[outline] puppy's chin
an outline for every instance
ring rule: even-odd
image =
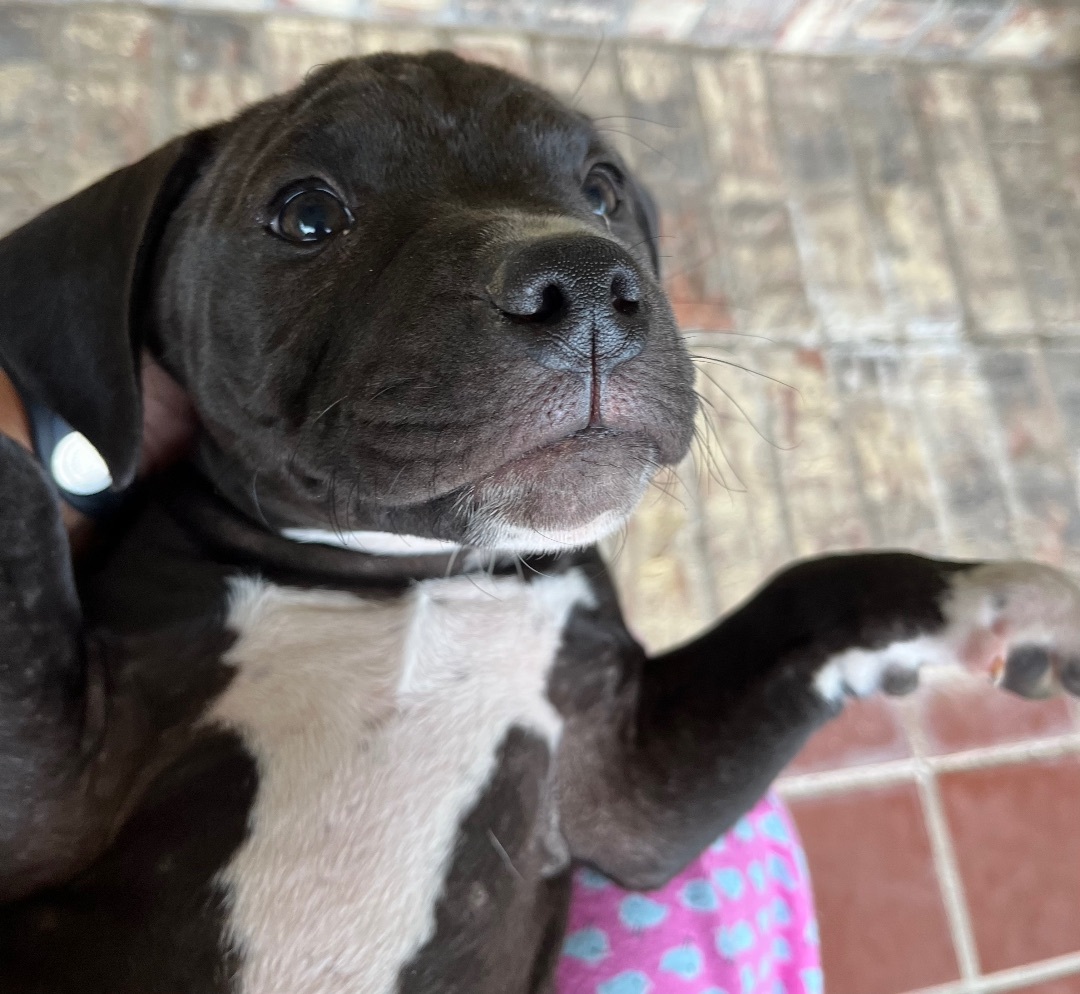
[[[630,517],[659,465],[657,448],[647,437],[604,429],[590,428],[511,460],[471,487],[466,498],[470,523],[468,543],[475,547],[525,554],[542,554],[591,545],[618,529]]]

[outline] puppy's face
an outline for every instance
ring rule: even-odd
[[[691,366],[656,274],[651,210],[621,160],[584,118],[546,93],[503,72],[440,53],[422,57],[382,56],[332,66],[289,95],[249,110],[226,133],[209,166],[170,221],[157,278],[157,324],[165,360],[187,385],[219,453],[212,466],[234,496],[278,526],[389,530],[482,546],[537,551],[591,542],[625,521],[657,467],[679,461],[690,443],[694,405]]]
[[[544,551],[592,542],[625,521],[658,467],[677,462],[689,447],[694,409],[692,368],[657,277],[652,209],[620,159],[585,118],[532,85],[492,68],[436,53],[423,56],[384,55],[332,65],[291,93],[256,106],[214,132],[211,152],[169,216],[150,274],[151,346],[191,394],[209,437],[204,464],[233,500],[276,529],[380,530],[516,551]]]

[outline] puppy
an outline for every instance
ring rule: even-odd
[[[748,809],[811,733],[853,696],[909,686],[923,663],[1007,659],[1002,682],[1031,695],[1080,686],[1080,596],[1062,575],[1030,564],[955,564],[896,553],[838,556],[794,565],[698,641],[651,659],[629,637],[594,542],[626,521],[653,473],[687,453],[695,408],[691,366],[657,276],[655,209],[622,160],[585,118],[534,86],[497,70],[438,53],[340,62],[226,123],[179,139],[38,217],[0,242],[0,362],[30,406],[79,430],[100,450],[117,490],[130,483],[139,452],[138,353],[145,348],[186,388],[202,422],[197,457],[137,495],[108,546],[76,576],[68,559],[54,483],[22,449],[0,441],[0,989],[6,992],[182,994],[522,994],[550,990],[574,861],[588,863],[631,889],[660,886]]]

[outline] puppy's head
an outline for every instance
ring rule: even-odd
[[[95,442],[119,483],[130,479],[137,456],[139,416],[134,351],[145,345],[187,389],[204,427],[203,467],[235,503],[278,530],[376,530],[517,551],[545,551],[592,542],[625,521],[658,467],[678,462],[690,444],[694,407],[692,368],[658,280],[654,209],[619,157],[587,121],[542,90],[496,69],[437,53],[421,56],[384,55],[334,64],[284,96],[254,106],[230,122],[180,140],[67,201],[0,242],[0,362],[28,395],[54,409]]]

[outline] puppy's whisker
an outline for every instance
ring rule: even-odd
[[[313,426],[332,409],[340,404],[345,400],[346,400],[348,395],[344,395],[326,407],[312,420],[311,425]]]
[[[607,558],[608,565],[613,566],[617,564],[625,553],[628,546],[629,538],[629,523],[625,523],[619,527],[617,534],[617,541],[613,546]]]
[[[579,83],[575,89],[571,97],[570,102],[571,107],[577,108],[577,100],[585,84],[596,65],[600,54],[606,39],[605,32],[601,31],[600,37],[591,59]]]
[[[537,576],[547,578],[551,578],[553,575],[538,569],[530,563],[520,554],[516,554],[516,557],[520,564],[522,566]]]
[[[713,424],[705,409],[705,405],[713,406],[707,399],[698,394],[699,410],[702,414],[701,423],[704,427],[704,433],[695,425],[694,433],[698,444],[697,449],[692,449],[691,455],[700,472],[701,467],[698,463],[699,454],[704,456],[704,468],[709,477],[729,493],[746,493],[747,489],[725,448],[717,426]],[[710,433],[716,447],[737,483],[736,487],[731,486],[727,481],[722,468],[709,441]]]
[[[777,339],[757,334],[732,330],[697,332],[693,331],[685,332],[684,336],[687,340],[696,339],[705,339],[714,345],[717,339],[736,338],[759,341],[774,345],[780,344]]]
[[[714,248],[713,250],[689,262],[682,268],[666,275],[664,282],[666,287],[670,286],[672,282],[698,269],[715,258],[718,250]]]
[[[656,499],[661,499],[673,502],[678,505],[686,512],[687,506],[683,499],[674,494],[667,488],[666,488],[654,482],[649,484],[656,492],[660,496]]]
[[[459,554],[463,548],[462,546],[456,546],[451,552],[447,566],[444,574],[444,578],[450,577],[452,573]]]
[[[487,833],[493,846],[506,866],[510,871],[520,882],[524,883],[524,879],[513,863],[507,851],[499,841],[492,830],[488,828]]]
[[[640,122],[671,130],[680,130],[684,127],[681,123],[677,124],[673,124],[639,116],[629,115],[621,114],[623,115],[609,115],[598,117],[592,119],[594,123],[605,121],[620,120]]]
[[[252,496],[254,505],[258,515],[262,523],[268,530],[272,530],[270,523],[268,522],[262,509],[257,490],[257,482],[260,469],[256,468],[253,473],[252,480]]]
[[[667,155],[643,139],[631,132],[615,128],[596,128],[598,132],[620,134],[635,140],[673,167],[676,168],[674,161]]]
[[[708,362],[741,370],[770,381],[794,393],[801,400],[802,396],[800,391],[793,385],[763,372],[735,362],[717,357],[699,355],[691,353],[690,358],[694,361]]]
[[[335,468],[331,473],[328,490],[329,494],[329,514],[332,533],[343,543],[346,541],[346,534],[341,524],[340,517],[340,509],[338,505],[337,492],[338,473]]]
[[[795,445],[785,446],[770,438],[761,430],[739,402],[703,368],[700,373],[713,385],[738,412],[755,433],[760,438],[772,447],[780,451],[790,451],[796,447]]]

